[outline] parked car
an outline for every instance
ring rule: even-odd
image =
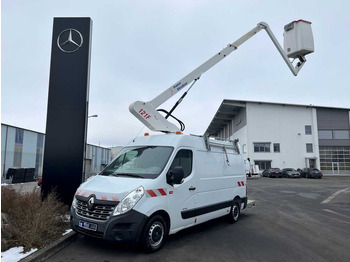
[[[293,168],[284,168],[283,170],[282,168],[282,173],[283,177],[290,178],[300,178],[300,173]]]
[[[265,176],[268,177],[283,177],[282,175],[282,171],[278,168],[269,168],[271,169],[264,170],[262,174],[265,178]]]
[[[315,168],[304,168],[300,173],[301,177],[310,178],[322,178],[323,176],[322,172]]]

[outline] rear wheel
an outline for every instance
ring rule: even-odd
[[[238,201],[234,201],[229,214],[228,216],[229,218],[229,222],[231,223],[235,223],[239,220],[240,212],[240,205]]]
[[[145,252],[149,253],[154,252],[160,249],[164,243],[168,233],[167,225],[164,219],[161,215],[156,215],[152,217],[151,217],[147,223],[146,223],[140,242],[142,248]]]

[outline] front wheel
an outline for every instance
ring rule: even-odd
[[[240,212],[240,207],[239,202],[235,201],[231,207],[231,208],[230,212],[228,216],[229,218],[229,222],[231,223],[235,223],[239,220]]]
[[[168,231],[166,223],[164,219],[161,215],[156,215],[152,217],[149,220],[146,224],[140,240],[141,242],[141,246],[144,251],[148,253],[154,252],[160,249],[164,243],[166,238],[168,234]]]

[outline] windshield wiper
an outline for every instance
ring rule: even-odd
[[[145,177],[136,174],[124,173],[118,173],[116,172],[111,174],[114,176],[118,176],[116,177],[121,176],[126,176],[139,178],[143,178]]]

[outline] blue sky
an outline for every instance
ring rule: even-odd
[[[88,126],[88,142],[105,146],[124,145],[138,134],[148,131],[128,110],[128,105],[137,100],[149,101],[215,54],[250,30],[262,21],[267,22],[282,45],[284,25],[294,20],[303,19],[311,21],[315,42],[315,52],[307,57],[307,62],[297,77],[292,75],[266,33],[262,31],[201,77],[174,114],[186,124],[186,133],[203,134],[223,99],[235,99],[350,108],[350,76],[349,72],[350,22],[348,14],[350,1],[289,1],[237,1],[233,0],[203,1],[89,1],[1,0],[1,122],[45,133],[53,17],[89,17],[93,20],[89,115],[98,114],[99,118],[90,118]],[[161,107],[169,110],[182,92]],[[274,120],[266,116],[266,123]]]

